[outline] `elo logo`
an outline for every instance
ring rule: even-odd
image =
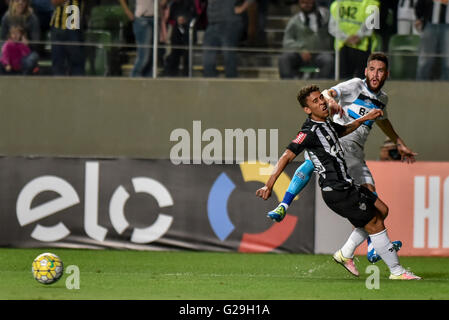
[[[230,235],[235,228],[229,217],[227,210],[227,203],[229,198],[236,186],[225,173],[222,173],[215,181],[209,194],[207,208],[209,221],[216,236],[223,241]],[[291,235],[297,223],[297,217],[289,214],[287,214],[282,222],[273,224],[270,228],[263,232],[255,234],[244,233],[238,251],[243,252],[268,252],[282,245]],[[254,181],[265,183],[268,176],[259,175],[263,170],[272,169],[271,165],[258,162],[250,164],[245,162],[240,164],[242,175],[245,182]],[[282,200],[281,196],[288,187],[290,180],[286,174],[282,173],[278,179],[273,190],[279,202]]]

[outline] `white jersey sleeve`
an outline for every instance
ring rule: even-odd
[[[341,83],[340,83],[333,87],[331,89],[335,90],[337,94],[336,100],[337,102],[346,101],[353,101],[357,97],[363,86],[363,82],[364,81],[359,78],[354,78]]]
[[[333,116],[333,121],[343,125],[351,122],[365,115],[372,109],[380,109],[384,112],[383,116],[377,119],[380,120],[388,118],[386,107],[388,100],[387,95],[381,90],[377,93],[370,91],[365,81],[359,78],[354,78],[341,83],[331,88],[337,93],[336,100],[344,110],[344,116],[337,114]],[[369,120],[362,123],[364,124],[352,133],[342,138],[342,139],[351,140],[362,146],[364,145],[371,129],[375,121]]]

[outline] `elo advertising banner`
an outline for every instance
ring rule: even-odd
[[[389,206],[389,214],[385,223],[391,240],[401,240],[404,244],[399,254],[415,256],[449,256],[449,162],[417,162],[413,164],[407,164],[399,162],[380,162],[372,161],[367,163],[374,177],[379,197]],[[366,246],[362,247],[357,252],[361,254],[366,253]]]
[[[274,208],[282,197],[297,166],[292,164],[279,179],[271,199],[265,201],[255,196],[255,192],[269,177],[260,172],[266,172],[267,165],[246,163],[225,165],[187,164],[175,165],[167,160],[49,158],[1,157],[0,161],[0,246],[27,247],[53,246],[91,248],[127,248],[143,250],[163,250],[178,249],[220,251],[261,252],[293,252],[314,253],[314,197],[315,185],[311,182],[301,195],[301,201],[296,201],[295,210],[291,210],[282,223],[274,223],[266,217],[266,212]]]

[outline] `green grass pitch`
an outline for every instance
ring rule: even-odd
[[[335,263],[330,255],[286,254],[255,254],[172,251],[166,252],[153,251],[85,250],[50,248],[34,249],[10,249],[2,248],[0,252],[0,299],[88,299],[101,300],[105,299],[210,300],[240,300],[369,299],[449,299],[449,258],[433,257],[399,257],[403,265],[423,277],[423,281],[396,281],[388,280],[389,271],[382,261],[376,264],[380,271],[379,289],[367,289],[366,281],[370,274],[366,273],[366,268],[370,265],[364,256],[356,256],[356,263],[362,276],[358,278],[353,277],[343,268]],[[65,285],[70,274],[65,273],[59,281],[50,285],[43,285],[34,280],[31,273],[31,263],[36,256],[44,252],[52,252],[60,256],[66,269],[69,265],[78,265],[80,272],[80,289],[69,290]]]

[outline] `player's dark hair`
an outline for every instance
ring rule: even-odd
[[[313,92],[318,91],[320,91],[319,87],[316,85],[311,85],[309,86],[308,86],[301,88],[297,95],[297,99],[301,106],[304,108],[308,106],[306,100],[309,95]]]
[[[370,61],[377,60],[383,62],[384,62],[385,65],[387,70],[389,69],[389,63],[388,58],[384,53],[380,52],[373,52],[373,54],[372,52],[368,58],[367,62],[367,66],[368,65]]]

